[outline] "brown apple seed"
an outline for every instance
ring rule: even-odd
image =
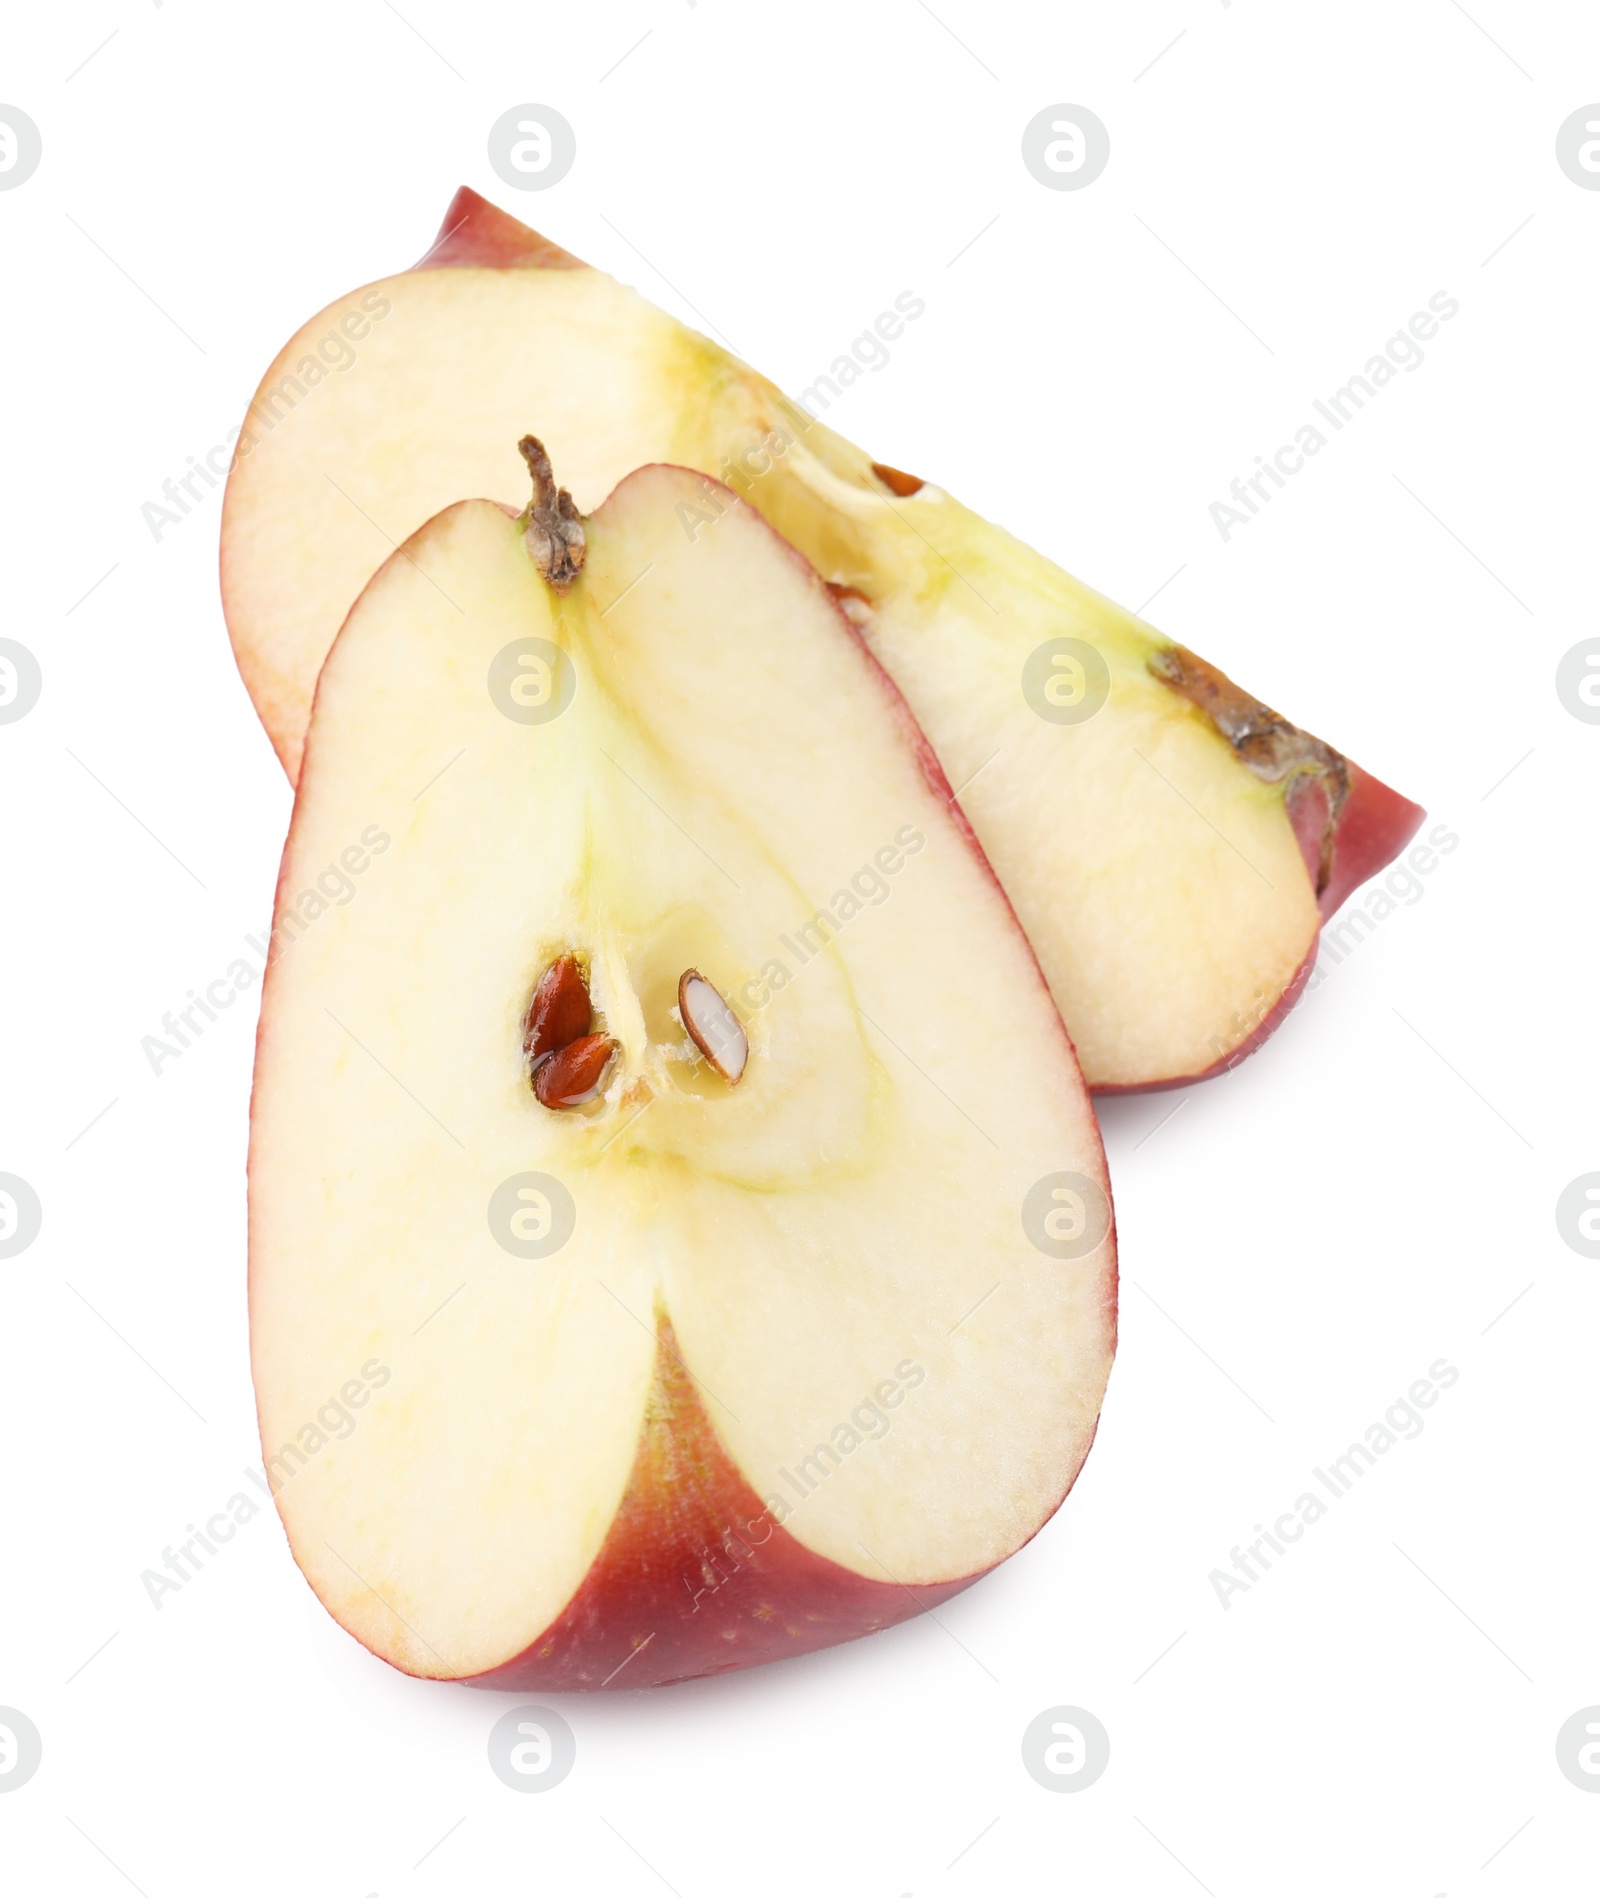
[[[537,1068],[533,1076],[533,1087],[540,1104],[552,1109],[573,1107],[592,1099],[600,1091],[601,1077],[618,1043],[603,1034],[586,1034],[554,1054]]]
[[[536,1063],[566,1047],[590,1030],[592,1015],[590,994],[576,956],[567,952],[550,965],[539,980],[532,997],[525,1024],[524,1051]]]

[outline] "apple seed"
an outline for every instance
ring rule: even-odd
[[[925,484],[922,478],[909,474],[885,464],[872,462],[872,472],[898,497],[905,498],[916,494]]]
[[[551,1056],[533,1074],[533,1088],[538,1099],[546,1108],[559,1109],[580,1105],[594,1098],[600,1091],[601,1078],[618,1043],[604,1034],[585,1034]]]
[[[561,956],[545,970],[535,989],[526,1018],[523,1048],[536,1064],[590,1032],[592,1014],[590,996],[577,957],[569,952]]]
[[[679,1012],[684,1026],[699,1049],[716,1072],[731,1084],[736,1084],[742,1076],[748,1059],[748,1042],[743,1027],[729,1005],[715,987],[694,969],[688,969],[680,977],[678,990]]]

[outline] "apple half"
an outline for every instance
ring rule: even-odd
[[[634,1689],[798,1654],[895,1624],[966,1586],[1030,1539],[1064,1499],[1089,1449],[1115,1345],[1115,1245],[1100,1137],[1070,1043],[1030,946],[905,705],[816,574],[752,509],[720,489],[717,533],[690,541],[678,513],[707,495],[699,473],[659,465],[634,472],[583,522],[529,445],[539,499],[523,516],[478,499],[447,508],[403,544],[363,590],[321,672],[283,867],[259,1035],[250,1153],[250,1337],[264,1455],[296,1561],[330,1613],[371,1651],[411,1674],[517,1688]]]
[[[1091,1085],[1106,1090],[1168,1085],[1232,1065],[1270,1033],[1310,967],[1321,921],[1408,842],[1424,813],[1187,652],[936,488],[873,461],[731,355],[463,188],[422,265],[330,305],[291,340],[265,376],[245,418],[224,504],[221,590],[241,673],[286,770],[295,778],[317,673],[351,602],[389,549],[462,494],[514,500],[523,490],[513,437],[530,426],[544,439],[582,509],[596,506],[631,469],[657,460],[688,465],[731,486],[802,552],[833,587],[925,730],[1036,950]],[[678,502],[681,533],[691,542],[718,533],[721,503],[710,486]]]

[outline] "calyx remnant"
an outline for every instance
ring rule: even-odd
[[[1245,767],[1264,781],[1276,783],[1295,777],[1319,784],[1326,799],[1326,812],[1320,840],[1316,894],[1321,897],[1331,873],[1338,820],[1349,790],[1349,767],[1344,757],[1325,742],[1304,731],[1243,690],[1218,669],[1180,645],[1173,644],[1148,660],[1148,671],[1208,715]]]
[[[586,539],[583,524],[569,491],[556,488],[549,456],[538,438],[527,434],[518,444],[533,481],[533,500],[521,519],[527,551],[555,592],[565,592],[583,569],[586,556]]]

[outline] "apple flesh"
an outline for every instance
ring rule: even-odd
[[[476,499],[448,508],[407,541],[364,589],[321,672],[282,874],[259,1038],[250,1152],[251,1340],[263,1448],[295,1559],[331,1614],[372,1652],[411,1674],[521,1688],[637,1688],[796,1654],[892,1625],[966,1586],[1035,1535],[1071,1487],[1092,1439],[1114,1347],[1115,1269],[1107,1180],[1089,1096],[1032,951],[903,702],[815,574],[752,510],[720,490],[717,533],[691,542],[678,513],[707,495],[700,474],[659,466],[634,472],[560,550],[537,520]],[[320,873],[376,823],[394,839],[342,906],[306,903]],[[598,1095],[569,1106],[538,1077],[597,1036],[610,1045]],[[1081,1235],[1072,1257],[1040,1245],[1028,1195],[1062,1174],[1050,1235]],[[362,1369],[377,1390],[332,1433],[313,1422]],[[562,550],[577,567],[559,592],[545,576]]]
[[[423,265],[335,303],[294,338],[268,372],[248,413],[224,505],[223,600],[241,672],[287,771],[296,776],[317,671],[351,602],[389,548],[460,494],[513,498],[524,490],[512,437],[517,426],[537,426],[582,509],[595,506],[631,468],[653,461],[679,462],[727,482],[815,565],[911,705],[1029,934],[1092,1085],[1106,1090],[1168,1085],[1230,1065],[1281,1018],[1283,1001],[1314,955],[1320,920],[1409,841],[1423,812],[1276,715],[1174,644],[936,488],[872,460],[726,352],[464,189]],[[719,491],[710,485],[679,502],[681,532],[694,543],[720,532]],[[347,373],[319,366],[319,342],[350,335]],[[1287,741],[1263,748],[1252,735],[1266,722]]]

